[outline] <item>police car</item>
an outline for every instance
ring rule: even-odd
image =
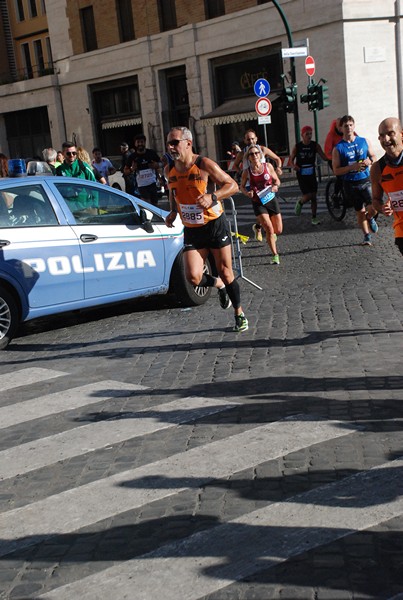
[[[5,179],[0,180],[0,349],[4,349],[15,334],[20,323],[38,317],[156,294],[174,293],[180,304],[190,306],[200,305],[206,302],[211,293],[209,288],[194,288],[185,280],[182,256],[183,242],[183,228],[178,218],[173,228],[167,228],[164,220],[166,212],[143,201],[111,187],[80,179],[64,177],[37,176]]]

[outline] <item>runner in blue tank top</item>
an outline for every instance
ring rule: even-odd
[[[366,138],[358,136],[354,133],[355,123],[353,117],[346,115],[340,119],[340,124],[343,134],[343,139],[334,147],[332,155],[332,165],[335,175],[342,177],[344,191],[346,195],[353,203],[356,212],[358,224],[364,234],[362,245],[372,246],[370,230],[376,234],[378,228],[375,218],[377,211],[372,207],[371,185],[369,175],[370,171],[369,167],[377,159],[369,142]]]

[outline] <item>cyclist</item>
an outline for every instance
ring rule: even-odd
[[[316,175],[316,155],[318,154],[326,162],[327,158],[321,147],[317,142],[312,140],[312,127],[306,125],[301,130],[302,140],[295,145],[291,153],[290,158],[291,163],[296,172],[299,186],[303,197],[295,204],[295,215],[300,216],[304,203],[311,202],[312,226],[321,224],[317,217],[317,193],[318,185]]]
[[[374,217],[377,213],[372,205],[371,186],[369,175],[369,168],[376,158],[370,143],[367,139],[356,135],[354,131],[355,123],[353,117],[345,114],[340,121],[340,126],[343,132],[343,138],[334,148],[332,154],[332,165],[335,175],[342,177],[345,195],[352,200],[357,217],[357,221],[364,234],[362,245],[372,246],[370,230],[374,233],[379,229]]]
[[[375,208],[387,216],[394,215],[394,221],[393,225],[395,234],[395,242],[403,256],[403,134],[401,121],[397,118],[393,117],[389,117],[381,122],[378,129],[380,143],[385,152],[384,156],[374,163],[371,169],[371,177],[373,201]],[[383,201],[384,192],[387,196],[386,202]]]

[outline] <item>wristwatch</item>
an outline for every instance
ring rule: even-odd
[[[214,193],[212,193],[211,196],[213,204],[217,203],[218,202],[218,198],[216,194]]]

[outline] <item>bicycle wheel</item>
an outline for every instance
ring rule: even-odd
[[[346,213],[347,207],[346,207],[344,195],[340,182],[338,182],[336,178],[333,178],[328,181],[326,188],[326,204],[329,212],[333,219],[337,221],[342,221]]]

